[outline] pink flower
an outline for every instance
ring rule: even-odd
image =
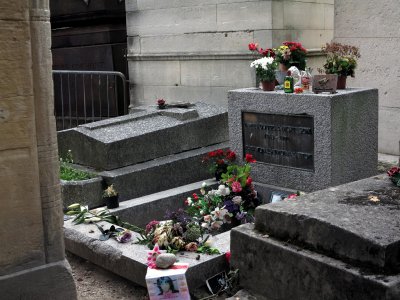
[[[288,195],[287,199],[296,199],[297,195],[298,194],[292,194]]]
[[[190,243],[185,246],[185,248],[186,250],[192,252],[196,252],[198,248],[198,247],[197,243],[193,242]]]
[[[161,254],[161,252],[159,248],[159,245],[156,243],[152,251],[148,251],[147,264],[149,268],[156,268],[156,264],[155,264],[157,256],[160,254]]]
[[[236,181],[232,183],[232,191],[235,193],[239,193],[243,190],[242,189],[240,182]]]
[[[388,176],[392,177],[400,173],[400,167],[395,166],[393,167],[388,171],[387,172]]]
[[[250,177],[248,177],[246,181],[246,185],[250,186],[252,183],[252,178]]]

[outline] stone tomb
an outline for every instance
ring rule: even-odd
[[[313,191],[376,175],[377,158],[378,112],[378,91],[374,89],[353,89],[339,90],[337,94],[286,94],[282,91],[274,92],[266,92],[253,88],[230,91],[228,96],[229,100],[228,111],[230,144],[231,150],[235,151],[239,157],[243,157],[245,153],[253,154],[258,162],[253,165],[252,173],[255,181],[287,188],[308,191]]]
[[[231,239],[232,265],[241,270],[241,284],[247,289],[268,299],[322,299],[373,300],[377,299],[388,300],[400,299],[400,189],[394,186],[385,174],[312,193],[299,198],[261,206],[256,209],[256,225],[244,225],[231,230]]]

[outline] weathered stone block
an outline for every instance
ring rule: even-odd
[[[314,29],[316,30],[325,28],[324,9],[324,5],[315,3],[308,3],[293,1],[284,1],[284,25],[286,28],[307,29]]]
[[[109,171],[105,171],[98,174],[103,177],[107,185],[114,184],[119,192],[120,201],[127,200],[158,192],[201,180],[208,179],[210,175],[202,163],[202,158],[210,151],[227,148],[227,143],[222,143],[211,146],[185,152],[160,158],[126,167]]]
[[[286,242],[280,241],[254,230],[252,225],[247,224],[234,228],[231,232],[231,266],[239,269],[241,275],[240,280],[242,287],[258,295],[262,295],[262,299],[323,299],[374,300],[378,299],[387,300],[395,300],[400,298],[400,275],[388,275],[369,273],[341,261],[294,246]]]
[[[175,188],[133,199],[121,202],[119,208],[113,209],[112,213],[118,216],[123,220],[127,222],[143,228],[152,220],[163,220],[168,212],[176,211],[180,208],[185,208],[184,202],[187,197],[191,197],[193,193],[198,193],[203,181],[197,182]],[[216,186],[218,182],[209,179],[204,181],[209,186]]]
[[[135,84],[151,83],[154,85],[171,85],[180,84],[180,65],[179,61],[137,61],[135,62],[130,62],[129,75],[130,81]],[[154,103],[156,100],[154,98]]]
[[[353,89],[341,90],[336,94],[332,95],[322,94],[285,94],[281,92],[264,92],[254,88],[231,91],[228,96],[229,100],[228,110],[229,118],[230,144],[232,149],[242,158],[245,152],[253,154],[261,161],[267,159],[273,159],[279,162],[274,164],[258,162],[253,165],[253,176],[256,181],[268,184],[307,191],[316,190],[376,175],[377,157],[378,91],[374,89]],[[314,142],[308,141],[305,145],[311,148],[304,159],[312,158],[313,162],[309,169],[303,167],[293,168],[293,162],[283,164],[292,155],[304,153],[282,148],[291,146],[295,139],[284,133],[265,133],[265,143],[262,138],[259,143],[263,144],[267,143],[267,148],[259,147],[243,147],[243,124],[242,116],[243,112],[255,112],[263,114],[287,115],[298,116],[293,118],[297,119],[301,116],[312,118],[313,127],[309,127]],[[285,141],[272,146],[267,139],[271,137]],[[278,124],[276,130],[288,128],[301,128],[301,124],[293,127]],[[253,130],[257,135],[265,129],[257,127],[257,132]],[[248,126],[258,125],[256,121]],[[288,157],[278,156],[286,153]],[[284,150],[283,154],[275,154]]]
[[[251,29],[273,29],[272,18],[272,1],[254,1],[252,2],[244,2],[221,4],[217,5],[217,27],[218,31],[248,30]]]
[[[95,207],[104,206],[105,203],[102,197],[103,190],[102,179],[101,177],[97,177],[89,179],[78,181],[67,181],[61,180],[61,192],[64,208],[74,203],[79,203],[82,205],[87,205],[91,208]]]
[[[105,241],[97,240],[100,232],[94,224],[89,224],[73,225],[70,220],[64,223],[65,241],[66,249],[71,252],[140,285],[145,286],[145,276],[147,269],[146,263],[148,246],[129,243],[122,244],[112,239]],[[188,252],[183,252],[183,255],[178,253],[179,262],[185,263],[189,263],[190,266],[186,274],[189,289],[194,289],[204,284],[205,280],[214,275],[227,269],[227,265],[224,254],[216,255],[206,255],[201,254],[199,259],[196,258],[199,254]],[[229,250],[229,231],[213,237],[213,245],[223,253]],[[106,228],[110,228],[111,224],[104,222],[99,223]],[[133,241],[135,241],[139,235],[133,232]]]
[[[305,245],[309,248],[341,260],[355,264],[367,266],[382,272],[400,273],[400,239],[398,210],[400,206],[400,190],[384,175],[362,180],[305,195],[295,200],[289,200],[261,206],[256,209],[256,229],[284,241],[289,240],[295,244]]]
[[[161,157],[226,141],[229,137],[226,126],[227,120],[227,115],[224,109],[202,103],[198,103],[192,108],[197,111],[198,117],[191,113],[192,119],[186,119],[186,109],[173,109],[159,110],[155,107],[143,108],[143,111],[129,115],[106,120],[85,125],[58,133],[58,139],[60,155],[64,157],[69,149],[73,152],[74,162],[100,170],[110,170]],[[179,115],[185,115],[182,119]]]

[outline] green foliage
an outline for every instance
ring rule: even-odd
[[[248,163],[242,166],[236,165],[232,165],[227,168],[227,172],[221,175],[223,183],[224,182],[230,182],[228,181],[234,177],[235,181],[239,181],[242,187],[246,187],[246,181],[250,175],[251,167]]]
[[[357,66],[357,59],[360,58],[359,49],[356,47],[350,45],[346,45],[338,43],[327,43],[322,49],[327,56],[327,60],[323,67],[326,74],[336,74],[344,76],[349,76],[354,77],[354,72]],[[319,71],[322,72],[321,68]]]
[[[70,164],[73,164],[73,160],[72,151],[68,150],[67,154],[65,159],[60,158],[60,179],[67,181],[77,181],[90,179],[94,177],[94,175],[90,173],[76,169]]]

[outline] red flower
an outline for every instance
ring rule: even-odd
[[[254,43],[249,43],[248,46],[249,50],[252,51],[256,51],[258,47],[258,44]]]
[[[232,191],[235,193],[239,193],[243,190],[242,189],[240,182],[236,181],[232,183]]]
[[[195,201],[198,201],[199,198],[197,194],[195,193],[193,193],[193,197]]]
[[[210,157],[211,158],[216,156],[216,152],[214,151],[212,151],[208,153],[208,157]]]
[[[219,165],[223,165],[224,164],[224,160],[222,159],[220,159],[215,162]]]
[[[395,166],[393,167],[388,171],[387,172],[388,176],[392,177],[400,173],[400,167]]]
[[[250,177],[248,177],[246,181],[246,185],[250,186],[252,183],[252,178]]]
[[[189,205],[187,198],[184,202],[186,204],[184,205]]]
[[[227,150],[226,154],[226,158],[230,161],[234,161],[236,159],[236,155],[235,152],[231,151],[232,150]]]
[[[159,106],[164,106],[166,101],[163,99],[159,99],[158,98],[157,103]]]
[[[219,149],[215,151],[217,156],[223,156],[224,155],[224,151],[221,149]]]
[[[295,199],[297,196],[297,194],[292,194],[288,195],[287,199]]]
[[[232,252],[228,251],[225,253],[225,258],[228,264],[230,263],[231,253]]]
[[[274,53],[273,49],[268,48],[266,49],[262,49],[262,48],[259,50],[257,51],[262,55],[266,57],[275,57],[275,51]]]
[[[256,162],[256,161],[253,156],[254,155],[248,154],[246,154],[245,157],[246,162],[248,163],[252,163]]]

